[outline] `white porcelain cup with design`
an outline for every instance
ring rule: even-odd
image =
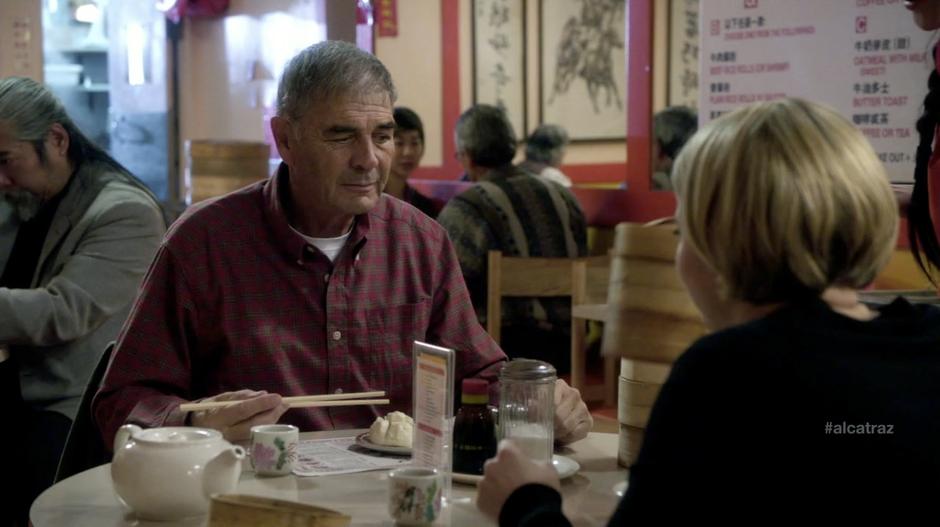
[[[299,439],[299,431],[296,426],[285,424],[271,424],[251,427],[251,442],[249,452],[252,465],[256,475],[267,476],[282,476],[292,473],[297,457],[297,451]]]
[[[430,525],[440,516],[442,501],[442,489],[443,481],[442,474],[437,469],[429,468],[404,467],[389,472],[389,497],[388,508],[390,516],[400,525]]]

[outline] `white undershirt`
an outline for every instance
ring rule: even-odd
[[[308,244],[312,245],[321,251],[331,262],[335,261],[336,256],[340,253],[347,240],[352,232],[352,228],[344,234],[338,237],[328,238],[317,238],[308,236],[303,234],[292,227],[290,228],[305,240]]]

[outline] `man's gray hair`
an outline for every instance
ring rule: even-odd
[[[659,144],[661,152],[671,159],[675,159],[686,142],[697,131],[697,114],[693,109],[683,106],[673,106],[656,113],[653,119],[653,132],[654,138]]]
[[[565,129],[558,125],[550,124],[542,124],[530,135],[526,142],[525,154],[527,160],[543,163],[551,166],[555,166],[559,165],[562,159],[566,145],[569,143],[569,137]]]
[[[517,142],[512,126],[503,110],[495,106],[484,104],[478,104],[463,112],[456,123],[455,136],[457,150],[465,152],[476,165],[487,168],[498,168],[510,163],[515,155]]]
[[[23,77],[10,77],[0,79],[0,124],[10,127],[13,135],[17,140],[31,143],[41,162],[46,160],[44,141],[53,124],[59,123],[69,135],[68,158],[74,163],[80,163],[86,160],[96,160],[106,163],[116,170],[127,173],[127,170],[102,149],[86,137],[74,123],[57,97],[45,86],[31,79]]]
[[[322,101],[347,94],[364,95],[375,93],[388,95],[390,105],[394,104],[397,95],[391,76],[383,64],[373,55],[349,43],[341,41],[325,41],[307,47],[289,61],[281,77],[278,88],[276,108],[277,115],[291,119],[300,119],[313,101]]]

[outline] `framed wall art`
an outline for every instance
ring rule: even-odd
[[[539,8],[541,29],[540,34],[540,122],[562,125],[574,141],[611,140],[624,139],[626,134],[626,86],[624,38],[625,34],[625,2],[621,0],[541,0]]]
[[[474,0],[472,4],[473,64],[473,103],[485,103],[501,107],[506,111],[517,137],[521,139],[526,136],[526,105],[525,0]]]
[[[694,108],[698,108],[699,22],[699,0],[671,0],[669,11],[668,89],[667,105],[672,106],[682,105]]]

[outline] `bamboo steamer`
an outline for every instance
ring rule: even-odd
[[[625,425],[621,423],[619,427],[619,435],[618,464],[623,467],[628,468],[635,462],[642,444],[644,429]]]
[[[618,463],[622,466],[629,468],[635,461],[640,449],[651,410],[662,386],[668,376],[670,369],[668,365],[628,359],[621,359],[621,373],[618,386],[618,419],[620,430],[618,456]]]
[[[675,359],[705,332],[701,317],[684,288],[675,269],[675,254],[678,241],[674,225],[642,226],[638,224],[623,223],[616,226],[611,269],[607,319],[602,343],[604,356],[621,356],[621,372],[618,388],[618,419],[620,426],[618,464],[627,467],[633,464],[640,450],[651,410]]]
[[[351,518],[335,511],[307,504],[257,496],[243,495],[218,495],[211,497],[208,527],[345,527],[350,524]]]
[[[663,384],[671,371],[671,366],[666,364],[658,363],[653,363],[629,359],[621,359],[620,373],[620,377],[633,381],[644,383],[648,383]]]
[[[258,142],[191,140],[186,143],[188,162],[187,174],[191,185],[193,203],[209,198],[223,195],[269,177],[269,167],[270,147],[266,143]]]
[[[674,224],[646,227],[636,224],[622,223],[616,226],[608,302],[608,314],[603,337],[603,352],[605,356],[616,356],[652,362],[670,364],[696,339],[706,333],[701,318],[680,281],[674,267],[674,257],[678,240]]]

